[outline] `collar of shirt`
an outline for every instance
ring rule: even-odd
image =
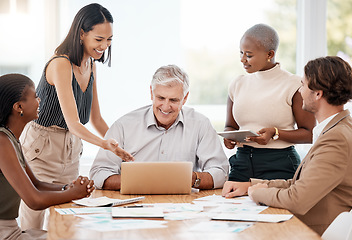
[[[154,125],[158,130],[165,130],[165,128],[158,126],[158,124],[155,117],[153,110],[153,105],[151,105],[149,111],[148,109],[147,117],[146,122],[147,120],[147,128]],[[178,124],[180,121],[183,125],[184,123],[184,119],[182,111],[182,108],[181,110],[178,115],[178,116],[175,121],[172,125],[168,130],[172,128]]]
[[[326,126],[338,113],[335,114],[327,118],[320,123],[316,125],[313,129],[313,144],[315,143],[317,139],[321,134],[321,133]]]
[[[262,80],[273,79],[277,79],[281,74],[281,68],[280,63],[276,63],[276,64],[273,68],[263,71],[258,71],[254,73],[253,73],[257,78]],[[280,81],[282,81],[282,78],[280,78]]]

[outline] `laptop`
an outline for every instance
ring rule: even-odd
[[[121,184],[120,193],[123,194],[191,194],[192,174],[193,162],[121,162]]]

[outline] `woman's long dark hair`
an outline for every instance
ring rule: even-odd
[[[33,81],[28,77],[21,74],[7,74],[0,77],[0,126],[6,126],[14,104],[24,98],[24,91],[27,86],[34,86]]]
[[[100,24],[106,22],[113,23],[113,18],[110,12],[99,4],[95,3],[86,6],[80,9],[76,15],[73,21],[70,29],[64,41],[56,48],[55,53],[58,55],[68,55],[71,62],[80,67],[83,56],[83,47],[80,43],[80,35],[81,29],[86,33],[92,30],[95,25]],[[108,61],[108,66],[111,66],[111,44],[108,48],[108,55],[105,61],[104,57],[105,51],[101,58],[96,61],[106,63],[104,62]]]

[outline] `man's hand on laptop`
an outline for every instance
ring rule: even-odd
[[[104,144],[104,149],[112,151],[114,153],[122,159],[122,161],[126,161],[126,162],[130,161],[134,161],[134,157],[129,153],[122,149],[118,146],[118,142],[114,139],[107,139],[109,140],[105,140],[103,146]]]

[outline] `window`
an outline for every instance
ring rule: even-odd
[[[9,14],[10,12],[10,0],[1,0],[0,3],[0,14]]]
[[[229,1],[223,0],[219,1],[209,0],[186,0],[181,2],[181,41],[184,54],[186,68],[191,80],[190,95],[188,104],[197,105],[197,109],[201,109],[205,115],[211,118],[213,125],[217,130],[222,131],[224,127],[226,112],[227,91],[228,85],[232,79],[241,74],[245,74],[239,58],[239,46],[240,38],[247,29],[258,23],[264,23],[270,25],[278,32],[280,39],[280,45],[277,54],[276,60],[281,63],[284,68],[291,72],[295,73],[296,45],[296,0],[282,1],[278,0],[264,1],[259,0],[245,1]]]
[[[336,55],[340,57],[351,64],[352,64],[352,3],[348,0],[328,0],[327,3],[327,39],[328,55]],[[352,103],[350,102],[346,104],[346,108],[350,109],[352,112]]]
[[[28,13],[29,11],[28,6],[29,8],[28,4],[28,0],[16,0],[16,11],[19,13]]]
[[[345,60],[351,63],[352,51],[352,3],[348,0],[327,0],[328,7],[327,8],[327,37],[328,55],[337,55],[341,57]]]
[[[27,13],[29,12],[28,7],[28,0],[1,0],[0,3],[0,14],[20,13]]]
[[[28,74],[28,66],[22,66],[18,65],[12,66],[0,65],[0,75],[2,75],[10,73],[20,73],[26,75]]]

